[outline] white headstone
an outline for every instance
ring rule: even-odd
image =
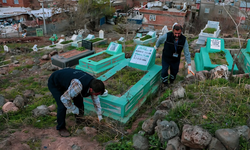
[[[34,50],[32,51],[38,51],[37,46],[36,44],[35,44],[32,49]]]
[[[60,39],[58,43],[60,43],[66,40],[63,39]]]
[[[71,40],[76,41],[77,39],[77,35],[74,34],[71,38]]]
[[[105,31],[101,30],[99,32],[99,38],[102,38],[103,40],[104,36],[104,32]]]
[[[94,39],[95,37],[95,36],[91,34],[87,34],[89,35],[84,39],[91,40],[89,39]]]
[[[124,42],[124,38],[122,36],[118,41],[122,42],[123,40]]]
[[[139,45],[139,47],[138,45],[132,56],[130,62],[133,63],[137,64],[144,65],[146,66],[148,63],[152,55],[154,48],[150,47],[143,46]]]
[[[162,28],[162,35],[166,34],[168,31],[168,29],[166,25]]]
[[[215,39],[211,39],[210,48],[212,49],[216,49],[220,50],[221,48],[221,40]]]
[[[4,45],[4,51],[6,52],[10,51],[8,49],[8,46]]]

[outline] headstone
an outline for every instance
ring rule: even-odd
[[[99,38],[102,38],[103,40],[104,36],[104,32],[105,31],[101,30],[99,32]]]
[[[168,29],[166,25],[162,28],[162,35],[166,34],[168,31]]]
[[[89,35],[84,39],[86,40],[90,40],[95,38],[95,36],[91,34],[87,34]]]
[[[32,49],[34,50],[32,51],[38,51],[37,44],[35,44]]]
[[[137,46],[136,50],[135,50],[130,62],[133,63],[143,65],[147,66],[146,65],[148,64],[149,60],[151,57],[152,53],[154,49],[155,48],[150,47],[140,46],[141,45]]]
[[[117,41],[123,42],[124,40],[124,38],[122,37]]]
[[[221,49],[221,40],[213,39],[211,39],[211,47],[209,48],[214,49],[222,50]]]
[[[82,47],[83,47],[87,49],[92,50],[92,49],[93,45],[92,47],[92,42],[86,40],[82,40]]]
[[[110,51],[114,51],[115,52],[116,51],[118,46],[120,46],[116,43],[111,43],[111,44],[108,50]]]
[[[77,35],[74,34],[71,38],[71,40],[76,41],[77,39]]]
[[[63,39],[60,39],[58,43],[60,43],[66,40]]]
[[[4,45],[4,51],[6,52],[10,51],[8,49],[8,46]]]

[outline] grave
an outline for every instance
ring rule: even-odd
[[[113,67],[118,64],[123,60],[125,59],[125,54],[126,53],[122,52],[122,45],[117,43],[111,42],[106,50],[100,52],[90,56],[83,58],[79,60],[79,65],[76,66],[76,69],[78,69],[82,70],[91,74],[97,74],[107,70]]]
[[[106,96],[99,96],[102,108],[103,114],[104,116],[112,118],[121,122],[122,123],[127,123],[128,121],[134,114],[142,105],[146,100],[149,95],[157,91],[159,86],[160,78],[160,74],[162,67],[157,65],[155,65],[155,61],[156,51],[153,47],[149,47],[140,45],[137,45],[132,55],[131,59],[126,59],[122,61],[116,66],[98,78],[104,82],[107,90],[109,91],[109,87],[108,83],[112,83],[113,79],[119,71],[123,71],[125,69],[134,70],[138,71],[138,74],[135,74],[124,81],[130,82],[131,78],[136,78],[140,72],[144,72],[144,76],[140,76],[139,80],[134,84],[133,84],[122,93],[115,95],[109,94]],[[89,113],[90,112],[95,110],[91,99],[92,98],[88,97],[84,99],[85,112]],[[118,83],[122,77],[118,76]]]
[[[150,43],[154,43],[156,40],[157,39],[156,35],[156,31],[150,31],[146,34],[147,35],[140,38],[135,38],[134,41],[137,45],[144,45]],[[151,36],[151,38],[147,38],[147,36]],[[147,39],[144,39],[145,38]],[[145,40],[142,40],[143,39]]]
[[[240,65],[245,73],[250,73],[250,41],[249,39],[247,45],[246,49],[241,49],[241,53],[239,54],[237,58],[238,58],[239,65]]]
[[[205,27],[206,28],[202,29],[199,35],[199,37],[196,43],[196,44],[200,44],[204,45],[206,40],[207,40],[208,37],[215,38],[217,38],[218,37],[221,30],[220,29],[219,22],[213,21],[208,21],[208,22]],[[212,33],[206,33],[206,29],[208,28],[213,28],[216,30]]]
[[[63,41],[59,43],[60,42],[56,43],[56,47],[63,49],[65,49],[70,46],[71,46],[71,45],[73,41],[74,40],[70,40],[66,41]],[[61,40],[61,39],[60,38],[60,40]]]
[[[82,42],[82,47],[83,47],[86,49],[82,51],[75,50],[77,49],[73,50],[64,53],[52,56],[51,61],[52,59],[52,64],[61,68],[70,67],[75,65],[78,64],[79,60],[80,59],[87,56],[94,54],[95,51],[92,48],[92,43],[88,41],[86,41],[82,40],[85,42]]]
[[[78,47],[76,48],[81,47],[82,43],[81,44],[82,39],[83,39],[81,34],[79,33],[75,38],[71,44],[71,46]],[[73,38],[72,36],[71,40]]]
[[[229,71],[232,71],[233,59],[229,51],[230,50],[225,49],[224,46],[224,39],[216,38],[207,38],[207,42],[206,47],[201,47],[200,52],[195,54],[194,62],[195,60],[196,71],[208,70],[209,71],[220,65],[225,64],[228,66]],[[238,72],[238,69],[236,65],[235,64],[233,72],[234,74]],[[221,64],[217,64],[213,63],[215,61],[221,61]],[[219,54],[219,57],[216,57],[216,54]],[[209,52],[212,57],[211,59],[209,55],[209,54]],[[222,58],[221,54],[224,55]],[[226,58],[223,58],[224,57]]]

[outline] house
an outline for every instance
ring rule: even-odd
[[[175,1],[174,3],[172,2],[167,1],[164,3],[163,3],[159,1],[155,1],[153,2],[148,2],[146,7],[144,9],[143,7],[138,11],[144,16],[142,24],[142,27],[146,28],[147,27],[152,28],[152,27],[157,30],[161,30],[165,25],[168,27],[168,30],[172,30],[172,25],[176,22],[184,26],[185,28],[185,24],[188,20],[189,19],[188,14],[188,7],[186,3],[180,2]]]
[[[28,7],[32,9],[39,9],[40,7],[40,2],[39,4],[38,0],[2,0],[2,7],[26,7],[26,8]]]
[[[239,10],[239,3],[237,2],[232,3],[231,1],[217,0],[201,0],[200,5],[198,20],[200,22],[195,24],[200,27],[204,27],[206,24],[208,20],[221,22],[220,23],[222,32],[225,31],[229,31],[236,27],[228,14],[229,12],[236,22],[239,22],[239,16],[238,18]]]

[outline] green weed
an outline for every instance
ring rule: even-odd
[[[77,48],[74,46],[69,46],[68,45],[67,50],[72,50]]]
[[[207,28],[202,32],[207,33],[213,33],[218,29],[214,28]]]

